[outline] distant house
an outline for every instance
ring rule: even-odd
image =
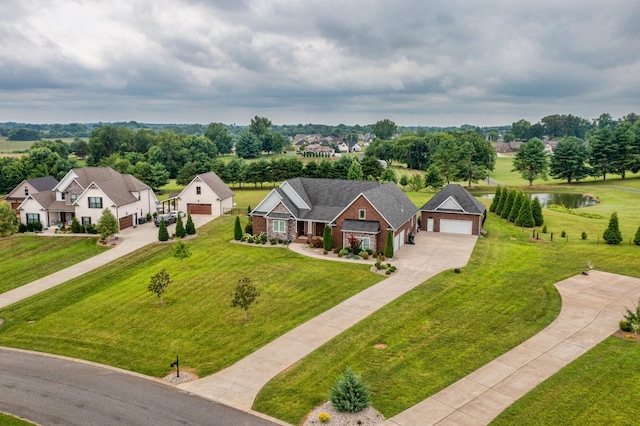
[[[459,184],[448,184],[430,200],[420,208],[421,214],[421,229],[431,232],[442,232],[472,235],[479,235],[483,224],[485,209],[484,205]]]
[[[309,152],[319,154],[323,156],[330,156],[335,153],[335,151],[333,147],[327,145],[313,144],[309,145],[304,148],[304,152]]]
[[[136,225],[141,218],[155,211],[157,199],[151,188],[130,174],[121,174],[108,167],[86,167],[71,169],[52,189],[30,193],[18,207],[22,223],[40,222],[47,227],[57,224],[69,225],[75,216],[83,225],[90,224],[95,225],[101,216],[103,209],[109,208],[119,221],[120,229]]]
[[[388,230],[392,231],[395,249],[400,249],[417,229],[417,208],[393,182],[384,184],[373,181],[365,181],[330,179],[295,178],[287,180],[268,194],[252,212],[254,233],[266,232],[268,239],[275,238],[294,241],[302,239],[308,241],[315,237],[322,237],[325,227],[331,227],[332,243],[333,247],[344,247],[349,245],[348,240],[351,235],[359,239],[363,249],[370,249],[375,252],[384,250]]]
[[[24,180],[19,184],[8,194],[3,198],[10,203],[12,208],[17,212],[19,207],[29,194],[40,192],[50,191],[58,184],[58,180],[51,176],[46,176],[32,179]]]
[[[191,182],[177,195],[177,209],[193,214],[200,214],[211,215],[217,217],[233,208],[233,199],[234,193],[213,171],[195,176]]]

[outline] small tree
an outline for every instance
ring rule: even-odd
[[[414,174],[409,180],[408,184],[409,190],[414,192],[418,192],[425,188],[425,182],[424,178],[420,175],[418,174]]]
[[[516,219],[515,224],[519,226],[529,227],[533,227],[535,223],[532,212],[531,202],[528,196],[524,196],[522,204],[520,210]]]
[[[246,277],[238,281],[231,303],[231,307],[239,307],[244,310],[244,321],[248,321],[248,309],[252,304],[257,303],[257,299],[260,295],[260,293],[255,285],[252,284],[249,278]]]
[[[176,243],[172,246],[172,253],[173,257],[179,259],[181,263],[185,259],[190,257],[192,253],[189,248],[184,242],[181,238],[178,238]]]
[[[535,226],[539,226],[543,225],[544,221],[544,218],[542,213],[542,209],[539,198],[536,196],[533,200],[531,204],[531,208]]]
[[[393,238],[393,234],[392,230],[388,230],[387,235],[384,251],[384,254],[386,258],[390,259],[393,257],[394,253]]]
[[[96,225],[96,229],[100,235],[101,239],[105,240],[115,235],[119,230],[119,225],[118,221],[109,208],[105,208],[103,211],[101,216]]]
[[[331,226],[328,224],[326,224],[323,233],[323,249],[329,251],[332,249],[333,242],[332,241],[332,237]]]
[[[497,186],[495,192],[494,197],[490,206],[489,212],[496,212],[496,208],[500,200],[501,194],[502,194],[502,190],[501,186]]]
[[[354,158],[348,171],[347,178],[347,179],[352,180],[363,180],[364,176],[362,168],[360,164],[357,159]]]
[[[0,237],[7,236],[13,234],[18,231],[18,222],[17,217],[15,212],[7,201],[0,200]]]
[[[501,191],[500,198],[496,206],[495,213],[500,216],[501,216],[502,209],[503,210],[507,200],[509,191],[507,187],[503,187]]]
[[[159,224],[158,237],[159,242],[160,241],[167,241],[169,240],[169,236],[166,224],[164,220],[161,216]]]
[[[508,219],[510,213],[517,194],[515,190],[513,189],[509,191],[504,204],[502,207],[501,212],[500,214],[502,218]]]
[[[164,268],[161,271],[151,277],[150,283],[147,287],[149,291],[155,294],[159,297],[161,305],[164,304],[163,300],[163,296],[167,288],[172,282],[169,275]]]
[[[442,187],[445,182],[444,178],[440,172],[440,171],[435,165],[431,165],[426,171],[424,181],[426,187],[430,187],[434,189],[438,189]]]
[[[184,238],[187,234],[186,230],[184,227],[182,219],[180,214],[177,215],[175,233],[177,238]]]
[[[619,227],[617,212],[613,212],[610,218],[608,228],[604,231],[603,238],[608,244],[620,244],[622,241],[622,236]]]
[[[195,235],[196,233],[196,229],[194,224],[190,213],[189,212],[187,216],[186,229],[187,235]]]
[[[235,220],[234,229],[234,240],[239,241],[242,239],[243,234],[239,216],[236,216]]]
[[[330,401],[333,407],[339,412],[344,412],[357,413],[368,407],[372,401],[371,395],[367,387],[362,378],[354,373],[351,368],[347,368],[332,388],[330,394]]]
[[[636,232],[634,240],[633,240],[636,245],[640,245],[640,226],[639,226]]]
[[[406,187],[408,184],[408,179],[406,175],[404,174],[403,174],[400,179],[399,182],[401,186]]]
[[[83,228],[81,224],[79,222],[76,217],[73,217],[72,222],[70,228],[72,233],[81,233],[83,232]]]

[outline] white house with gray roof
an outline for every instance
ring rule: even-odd
[[[317,237],[322,237],[326,226],[331,226],[333,247],[346,247],[350,236],[358,238],[363,249],[369,248],[375,252],[383,250],[389,229],[394,236],[394,249],[400,249],[417,229],[417,208],[393,182],[383,184],[375,181],[342,180],[337,179],[294,178],[287,180],[268,194],[252,212],[254,233],[266,232],[268,239],[275,238],[293,241],[297,240],[310,241]]]
[[[151,188],[130,174],[121,174],[108,167],[85,167],[70,170],[52,189],[40,192],[30,193],[21,204],[18,209],[22,223],[40,222],[46,227],[58,224],[69,225],[75,216],[80,223],[95,225],[101,216],[103,209],[109,208],[118,220],[121,229],[138,224],[140,219],[155,211],[157,199]]]
[[[196,175],[191,182],[176,196],[178,210],[186,211],[191,214],[202,214],[211,215],[218,217],[233,208],[233,199],[234,193],[222,180],[216,173],[212,172]]]

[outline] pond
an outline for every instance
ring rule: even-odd
[[[551,204],[562,205],[568,208],[574,209],[592,206],[597,204],[597,201],[588,195],[575,193],[524,193],[529,195],[532,200],[537,196],[539,199],[542,207],[546,207]],[[481,195],[481,198],[486,198],[493,199],[494,194]]]

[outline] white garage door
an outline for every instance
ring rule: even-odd
[[[452,233],[472,235],[472,221],[462,220],[440,219],[440,232]]]

